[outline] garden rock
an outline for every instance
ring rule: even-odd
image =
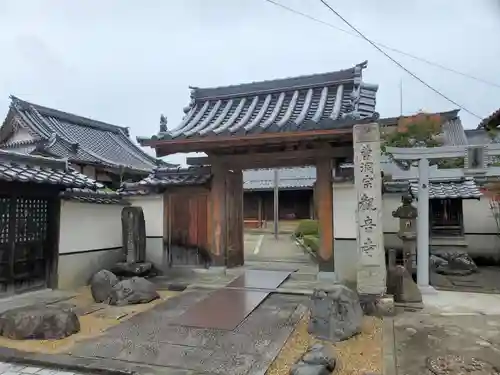
[[[147,303],[159,298],[155,285],[146,279],[139,277],[133,277],[133,278],[120,281],[112,288],[110,295],[109,302],[110,305],[116,305],[120,306],[143,303]]]
[[[440,274],[447,275],[464,276],[469,275],[478,271],[477,266],[470,256],[466,252],[462,251],[445,251],[433,256],[434,260],[432,264],[435,265],[435,271]],[[446,262],[435,262],[438,257],[444,260]]]
[[[295,364],[290,371],[290,375],[330,375],[331,373],[332,372],[328,371],[326,367],[322,365],[315,365],[309,364],[302,362],[298,362],[300,363]]]
[[[107,302],[110,295],[112,289],[119,281],[117,277],[111,272],[107,270],[102,270],[94,274],[90,282],[90,287],[92,296],[97,303]]]
[[[436,268],[442,266],[446,266],[448,265],[448,261],[445,259],[439,256],[435,255],[430,255],[430,265]]]
[[[148,262],[141,262],[143,263],[135,262],[136,263],[119,262],[110,270],[116,275],[122,277],[145,276],[150,274],[153,268],[152,263]]]
[[[335,342],[342,341],[351,337],[360,332],[363,318],[363,313],[357,293],[343,285],[334,285],[327,288],[315,289],[311,298],[311,316],[308,329],[310,334],[317,336],[319,338]]]
[[[6,311],[0,315],[0,335],[14,340],[37,339],[61,339],[67,337],[80,331],[80,324],[77,315],[72,311],[68,309],[64,309],[51,306],[37,305],[39,306],[29,306]]]
[[[322,365],[330,372],[334,371],[336,364],[336,358],[334,353],[331,348],[327,348],[321,344],[315,344],[304,354],[302,358],[302,362],[312,365]]]
[[[389,270],[388,285],[388,289],[389,293],[393,294],[395,302],[417,303],[422,302],[422,296],[420,291],[417,285],[408,271],[404,266],[399,265]]]

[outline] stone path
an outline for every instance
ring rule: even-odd
[[[384,374],[389,375],[446,375],[450,374],[491,375],[500,374],[500,296],[477,293],[470,293],[443,291],[437,291],[435,294],[423,294],[424,309],[417,312],[404,312],[391,319],[386,319],[384,323],[384,349],[386,354],[395,353],[393,358],[387,358],[388,368]]]
[[[306,310],[305,305],[308,297],[281,295],[271,295],[235,329],[231,331],[197,328],[175,325],[175,320],[191,306],[207,296],[206,292],[193,290],[172,298],[145,313],[140,314],[106,331],[103,336],[79,343],[71,351],[71,357],[103,359],[127,363],[131,370],[135,366],[148,365],[161,368],[161,372],[173,373],[181,375],[193,373],[211,375],[216,374],[251,375],[263,374],[283,345]],[[231,308],[231,306],[221,306],[221,308]]]
[[[4,362],[0,362],[0,374],[3,375],[80,375],[80,373],[73,372],[69,371],[52,369],[39,367],[26,366],[8,363]]]
[[[500,372],[495,372],[494,367],[500,369],[500,316],[470,315],[435,315],[423,313],[404,313],[394,318],[394,331],[397,374],[402,375],[439,375],[452,374],[491,375],[500,374]],[[464,363],[469,366],[469,372],[465,371]],[[475,370],[470,370],[471,366]]]

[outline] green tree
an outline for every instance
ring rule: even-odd
[[[402,118],[397,127],[389,126],[381,129],[382,145],[381,144],[382,153],[392,158],[392,156],[387,152],[386,147],[412,148],[417,147],[438,147],[443,145],[442,119],[439,115],[435,115],[420,113],[412,117]],[[455,158],[453,159],[446,159],[434,161],[434,164],[438,164],[439,168],[462,168],[464,165],[464,158]],[[395,161],[397,164],[406,169],[410,168],[410,164],[400,161]]]

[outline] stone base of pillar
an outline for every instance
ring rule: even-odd
[[[328,259],[325,260],[318,256],[317,260],[318,264],[318,270],[321,272],[334,272],[334,261],[333,256]]]
[[[422,286],[418,285],[418,287],[422,295],[437,294],[438,292],[435,288],[429,285],[427,286]]]
[[[334,271],[319,271],[317,274],[317,281],[333,283],[337,283],[337,278]]]

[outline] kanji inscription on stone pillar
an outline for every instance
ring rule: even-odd
[[[357,289],[360,294],[384,295],[386,290],[386,275],[385,254],[383,237],[382,204],[382,183],[380,161],[380,131],[377,123],[355,125],[353,131],[354,163],[355,186],[357,199],[357,208],[356,212],[357,232],[358,263],[357,267]]]

